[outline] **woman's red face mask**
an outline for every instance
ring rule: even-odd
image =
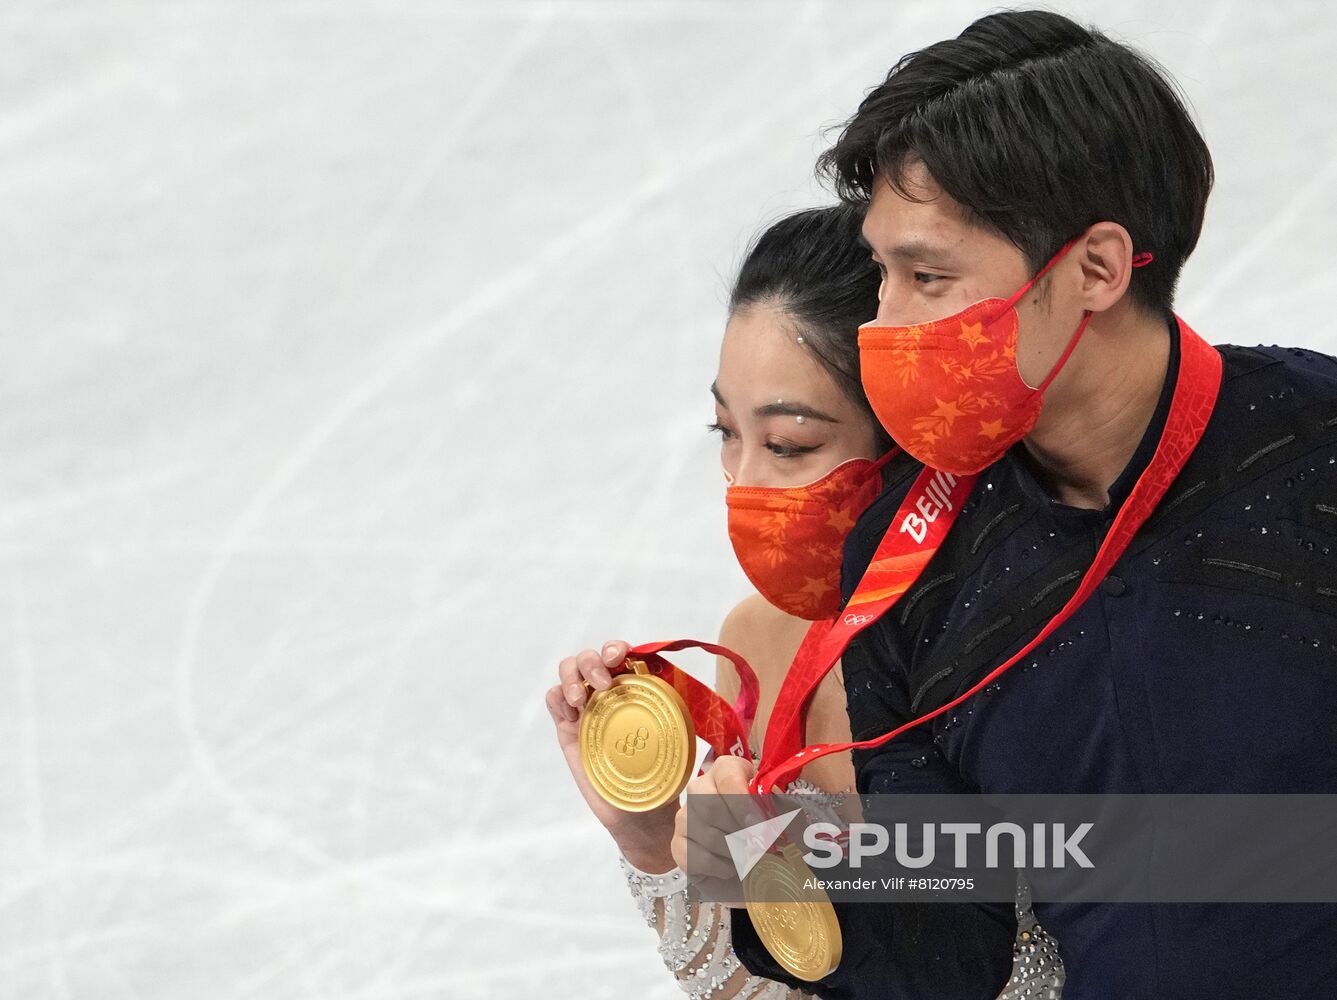
[[[794,487],[736,486],[726,471],[729,536],[740,565],[757,591],[776,607],[801,619],[816,620],[835,617],[841,605],[840,572],[844,542],[855,522],[882,490],[881,468],[899,449],[894,449],[876,461],[860,457],[843,462],[814,482]]]

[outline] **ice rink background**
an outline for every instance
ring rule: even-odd
[[[608,638],[709,637],[747,587],[728,546],[709,401],[728,278],[751,233],[786,210],[826,200],[810,177],[822,127],[844,118],[901,53],[955,33],[988,7],[970,3],[578,2],[7,2],[0,9],[0,460],[0,998],[671,998],[677,995],[619,877],[612,847],[571,786],[540,699],[561,655]],[[1212,342],[1291,343],[1337,353],[1330,313],[1337,178],[1337,17],[1321,3],[1150,2],[1058,5],[1156,54],[1187,91],[1215,156],[1219,179],[1201,244],[1182,281],[1179,311]]]

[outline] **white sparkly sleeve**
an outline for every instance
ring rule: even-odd
[[[728,907],[717,903],[697,903],[688,899],[687,878],[679,867],[661,875],[641,872],[623,857],[619,856],[627,881],[643,918],[660,936],[659,951],[665,965],[692,1000],[797,1000],[811,995],[764,977],[751,975],[734,953],[731,935],[731,913]]]

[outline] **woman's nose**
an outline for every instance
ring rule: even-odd
[[[744,486],[765,486],[772,485],[768,480],[769,470],[762,455],[745,455],[736,463],[732,473],[735,485]]]

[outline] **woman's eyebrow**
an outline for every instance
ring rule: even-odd
[[[758,417],[787,416],[797,416],[816,419],[832,423],[839,423],[839,419],[801,403],[784,401],[778,401],[757,407],[754,411],[754,415]]]
[[[754,409],[754,416],[761,418],[776,416],[799,416],[816,419],[832,423],[840,423],[839,419],[802,403],[779,400],[774,403],[765,404]],[[722,407],[728,408],[714,381],[709,388],[713,396]]]

